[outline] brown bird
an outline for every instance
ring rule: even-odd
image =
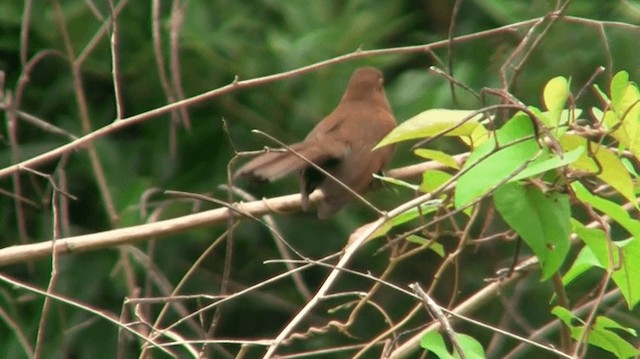
[[[373,183],[372,173],[379,173],[389,160],[393,151],[392,145],[371,151],[373,147],[378,143],[397,125],[383,88],[383,74],[373,67],[358,68],[352,75],[345,92],[338,106],[325,118],[315,126],[303,141],[289,146],[294,150],[338,179],[356,192],[362,194],[371,188]],[[234,178],[245,176],[258,181],[273,181],[295,171],[299,174],[303,210],[307,210],[309,194],[317,188],[324,192],[324,197],[318,205],[318,217],[322,219],[328,218],[344,206],[353,197],[350,193],[332,179],[327,177],[304,160],[290,152],[269,152],[259,156],[243,166],[235,173]]]

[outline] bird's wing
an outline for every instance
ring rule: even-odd
[[[308,162],[292,152],[270,152],[257,157],[243,166],[234,174],[234,178],[244,176],[263,181],[271,181],[276,180],[293,172],[299,171],[309,166]],[[319,165],[330,159],[340,160],[345,156],[346,152],[345,144],[340,141],[327,138],[325,138],[321,141],[307,141],[291,145],[291,149],[308,160]]]

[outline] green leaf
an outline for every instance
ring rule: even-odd
[[[441,334],[436,331],[431,331],[424,334],[421,338],[420,342],[420,346],[426,350],[435,354],[438,358],[443,359],[450,359],[455,358],[449,352],[446,346],[444,339]]]
[[[636,199],[633,182],[631,176],[618,156],[609,149],[604,146],[599,146],[594,154],[602,167],[602,172],[596,176],[615,189],[633,204],[636,204]]]
[[[381,176],[374,173],[373,177],[377,179],[400,187],[404,187],[409,189],[413,191],[415,191],[419,190],[419,186],[413,184],[396,178],[384,176]]]
[[[562,281],[565,286],[569,284],[578,277],[595,267],[601,267],[601,265],[591,249],[586,246],[581,249],[576,258],[571,266],[563,276]]]
[[[459,358],[459,354],[454,350],[452,355],[448,350],[443,337],[441,334],[435,331],[431,331],[424,334],[421,339],[420,344],[423,349],[431,352],[441,359],[448,359]],[[456,337],[461,348],[464,353],[466,358],[471,359],[480,359],[485,358],[484,350],[481,344],[472,337],[464,334],[455,333]]]
[[[637,260],[640,258],[640,239],[636,238],[613,243],[621,249],[620,258],[620,267],[612,273],[612,278],[620,290],[627,303],[629,309],[635,308],[640,302],[640,261]]]
[[[530,118],[526,114],[518,113],[502,127],[496,131],[497,141],[503,147],[496,151],[494,140],[486,141],[472,152],[462,168],[466,171],[459,179],[456,187],[454,200],[456,208],[461,208],[485,194],[492,188],[510,176],[527,162],[532,160],[542,152],[534,138],[524,140],[522,139],[534,134]]]
[[[620,71],[615,74],[611,81],[610,89],[611,95],[611,103],[614,108],[620,109],[623,98],[626,91],[629,85],[629,75],[627,71]]]
[[[556,193],[544,194],[535,186],[526,186],[513,182],[500,187],[494,194],[494,204],[504,221],[519,234],[523,240],[534,252],[541,264],[543,279],[547,279],[557,271],[564,261],[570,246],[569,238],[570,232],[570,210],[569,199],[567,195]]]
[[[413,152],[418,156],[427,159],[435,161],[449,167],[456,169],[460,169],[460,167],[454,158],[454,157],[444,152],[435,150],[427,149],[417,149]]]
[[[399,125],[384,138],[374,149],[398,142],[416,139],[420,139],[444,134],[447,136],[471,136],[474,131],[478,126],[483,127],[479,122],[483,117],[482,113],[474,115],[475,111],[459,110],[437,109],[430,109],[419,114],[405,121]]]
[[[571,323],[574,318],[574,316],[572,312],[567,309],[563,307],[559,306],[557,306],[552,309],[551,313],[557,317],[568,327],[570,327]]]
[[[371,240],[385,235],[393,228],[401,224],[403,224],[416,218],[423,215],[433,212],[442,204],[442,200],[432,200],[422,204],[420,207],[414,207],[408,210],[397,216],[392,218],[388,221],[370,236],[368,240]]]
[[[583,153],[578,160],[572,163],[570,167],[596,174],[601,180],[610,185],[632,203],[636,204],[636,199],[632,177],[627,169],[619,157],[606,147],[591,142],[580,136],[566,134],[560,138],[560,144],[564,150],[569,151],[580,148],[584,149]],[[589,147],[590,151],[585,150]],[[598,160],[598,164],[594,161]],[[595,160],[591,157],[595,157]]]
[[[612,218],[616,222],[626,229],[633,237],[640,238],[640,222],[631,218],[628,212],[624,210],[621,206],[616,203],[590,193],[581,183],[576,181],[572,183],[572,188],[577,196],[578,200],[586,202],[598,210]]]
[[[614,77],[611,82],[611,106],[614,111],[606,111],[604,118],[604,122],[609,129],[616,125],[621,124],[611,135],[618,140],[621,144],[630,149],[638,159],[640,156],[640,91],[636,85],[628,81],[629,75],[624,71],[620,71]]]
[[[435,253],[444,258],[445,254],[444,246],[441,244],[432,240],[429,240],[423,237],[416,235],[410,235],[407,237],[407,241],[420,245],[420,246],[428,244],[430,241],[429,249],[433,250]]]
[[[623,241],[610,241],[602,230],[598,229],[591,229],[586,227],[577,221],[573,221],[574,231],[579,238],[584,241],[587,246],[581,251],[587,253],[583,256],[588,257],[596,258],[597,262],[590,261],[591,264],[612,272],[612,279],[620,291],[628,305],[629,309],[633,309],[640,301],[640,264],[637,258],[640,258],[640,240],[637,238],[633,238]],[[610,263],[612,257],[614,262]],[[572,275],[577,274],[581,273],[572,273]]]
[[[527,178],[546,172],[550,170],[568,165],[578,160],[584,151],[584,148],[577,148],[573,150],[564,153],[562,158],[555,155],[555,154],[548,158],[539,158],[538,160],[534,161],[517,175],[508,181],[512,182]]]
[[[560,116],[563,109],[569,96],[569,81],[564,77],[560,76],[552,79],[545,86],[543,93],[543,98],[545,106],[549,112],[549,116],[547,117],[550,121],[546,125],[551,128],[555,128],[559,126],[560,122]]]
[[[606,102],[610,102],[610,100],[608,96],[605,91],[604,91],[596,84],[594,84],[593,87],[596,93]]]
[[[638,336],[636,330],[632,328],[624,327],[618,323],[608,317],[602,316],[600,316],[596,318],[596,326],[599,327],[617,329],[624,331],[634,336]]]
[[[451,179],[452,175],[443,171],[435,170],[424,171],[422,181],[420,185],[420,191],[425,193],[429,193],[435,190],[445,183]]]
[[[552,314],[556,315],[569,329],[574,340],[581,341],[585,341],[584,335],[587,335],[586,342],[609,352],[622,359],[629,358],[640,354],[640,351],[613,331],[611,329],[621,330],[635,336],[635,330],[624,327],[608,317],[598,316],[588,330],[585,330],[585,326],[583,321],[565,308],[558,306],[552,309]],[[582,325],[574,325],[573,322],[578,322]]]
[[[609,263],[610,255],[609,257],[608,239],[605,233],[600,229],[592,228],[588,228],[578,221],[572,220],[573,230],[576,234],[586,245],[582,252],[586,252],[585,257],[595,259],[595,262],[590,259],[589,263],[597,267],[606,269],[609,268],[613,268],[617,266],[619,262],[619,257],[617,252],[611,254],[615,263]]]
[[[640,176],[636,170],[631,160],[623,157],[624,158],[620,158],[621,161],[626,170],[628,171],[631,176],[637,180]]]

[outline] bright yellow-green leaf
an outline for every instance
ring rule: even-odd
[[[416,155],[426,159],[433,160],[446,166],[450,167],[454,169],[460,169],[460,167],[454,158],[450,155],[444,152],[435,150],[427,149],[416,149],[414,152]]]
[[[611,104],[615,107],[620,108],[621,101],[629,85],[629,76],[628,72],[624,71],[620,71],[616,73],[612,79],[610,87],[611,99]]]
[[[611,83],[611,106],[612,110],[607,111],[604,116],[604,123],[607,128],[611,129],[617,126],[617,128],[611,135],[627,148],[638,158],[640,158],[640,91],[636,84],[628,81],[628,73],[621,71],[614,76]]]
[[[609,110],[604,113],[605,114],[601,117],[603,126],[607,129],[612,129],[616,127],[620,122],[620,119],[615,115],[614,111],[610,110]],[[626,138],[625,136],[622,141],[627,142],[629,142]],[[616,132],[612,135],[616,138]],[[621,136],[620,132],[617,135]]]
[[[398,142],[416,139],[422,139],[439,135],[452,136],[471,136],[478,126],[483,126],[478,122],[484,117],[475,111],[440,109],[430,109],[419,114],[403,122],[387,135],[376,147],[376,148]]]
[[[443,171],[435,170],[430,170],[423,173],[423,178],[422,182],[420,186],[420,190],[425,193],[431,192],[435,190],[448,181],[452,176],[452,175]]]
[[[569,81],[565,78],[560,76],[550,80],[546,85],[543,92],[543,98],[545,106],[549,112],[549,116],[547,118],[551,121],[546,125],[553,128],[558,127],[560,120],[560,115],[564,107],[569,96]]]
[[[577,148],[584,148],[585,150],[578,160],[572,163],[569,167],[596,174],[600,179],[615,189],[632,203],[636,204],[633,180],[631,176],[618,156],[612,152],[606,147],[591,142],[582,137],[575,135],[565,135],[561,137],[559,142],[565,151],[571,151]],[[590,152],[587,147],[590,146]],[[591,156],[595,156],[594,160]]]
[[[469,146],[474,149],[483,144],[486,140],[490,138],[491,133],[483,126],[477,126],[473,131],[470,136],[465,136],[459,137],[463,142]]]
[[[603,167],[603,171],[598,176],[601,180],[610,185],[626,198],[631,203],[636,204],[636,198],[632,179],[625,167],[616,154],[604,146],[600,146],[595,153],[596,158]]]
[[[601,98],[603,100],[608,103],[610,100],[608,96],[605,91],[604,91],[596,84],[594,84],[593,87],[595,91]]]

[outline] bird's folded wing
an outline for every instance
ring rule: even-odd
[[[347,143],[336,140],[326,138],[315,141],[307,141],[291,145],[290,147],[293,151],[297,152],[300,156],[290,151],[286,152],[271,152],[263,154],[252,160],[243,166],[234,174],[234,178],[245,176],[260,181],[274,181],[291,173],[299,171],[310,166],[309,161],[319,165],[330,159],[334,159],[341,160],[350,149]]]

